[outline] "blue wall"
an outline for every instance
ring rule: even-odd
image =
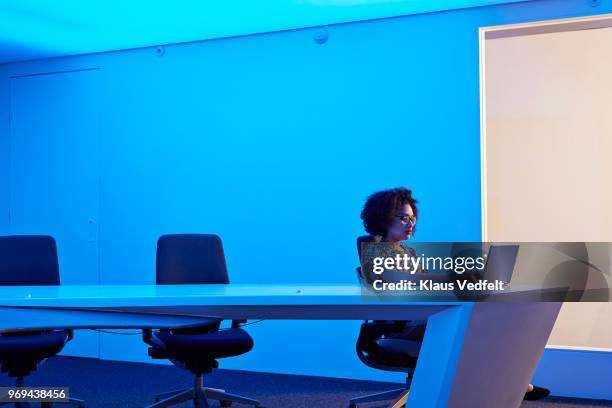
[[[170,46],[161,58],[148,49],[13,64],[3,67],[3,87],[8,75],[100,67],[103,74],[103,116],[100,145],[100,279],[102,283],[154,283],[155,240],[160,234],[176,232],[214,232],[222,235],[233,283],[347,283],[355,281],[355,237],[363,233],[358,214],[367,195],[375,190],[401,185],[410,186],[421,203],[417,239],[424,241],[479,240],[481,234],[478,27],[609,12],[612,6],[591,7],[587,1],[560,0],[532,2],[330,26],[328,43],[319,46],[312,40],[317,28]],[[225,368],[403,381],[400,375],[367,369],[356,359],[354,348],[359,322],[275,322],[269,321],[248,328],[257,341],[253,353],[222,363]],[[138,337],[102,335],[100,354],[103,358],[148,360]]]
[[[7,234],[9,231],[10,184],[9,174],[10,168],[9,154],[10,150],[9,125],[8,88],[8,82],[0,77],[0,234]]]
[[[612,375],[612,353],[603,349],[585,349],[551,348],[545,350],[533,379],[534,383],[551,389],[554,395],[569,397],[576,397],[612,400],[609,379]]]

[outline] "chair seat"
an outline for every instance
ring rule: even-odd
[[[30,356],[34,355],[48,357],[55,355],[61,351],[69,338],[69,332],[66,330],[52,330],[54,331],[31,332],[22,332],[5,333],[0,335],[0,358],[16,358],[21,355]]]
[[[178,334],[164,331],[154,332],[153,337],[162,344],[167,353],[178,357],[183,356],[188,356],[195,359],[200,358],[207,358],[212,359],[228,357],[240,355],[250,351],[253,347],[253,340],[246,331],[239,329],[232,329],[200,334]]]
[[[70,337],[68,330],[55,330],[53,331],[27,332],[21,332],[5,333],[0,335],[0,371],[8,373],[9,376],[20,378],[29,375],[32,371],[36,370],[39,364],[47,358],[55,355],[61,351]]]
[[[418,341],[398,339],[383,339],[385,338],[375,341],[380,348],[384,354],[393,355],[404,356],[411,357],[417,359],[422,343]]]

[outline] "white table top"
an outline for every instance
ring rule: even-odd
[[[391,319],[404,320],[425,319],[448,308],[469,307],[467,303],[453,302],[409,301],[405,299],[389,301],[373,296],[364,296],[360,285],[314,285],[310,284],[278,285],[265,284],[251,285],[242,284],[220,285],[148,285],[24,286],[0,287],[0,331],[45,327],[52,328],[155,327],[175,327],[194,324],[193,319],[217,318],[224,319],[349,319],[353,320],[376,319]]]
[[[76,307],[104,308],[115,307],[211,305],[232,305],[241,306],[252,305],[263,306],[320,305],[339,306],[371,304],[379,299],[373,296],[363,296],[360,285],[326,285],[298,284],[288,285],[266,284],[251,285],[243,284],[217,285],[207,284],[203,285],[75,285],[53,286],[8,286],[0,287],[0,306],[59,307],[65,308]],[[414,302],[406,298],[394,303],[406,305],[411,303],[422,304],[415,296]],[[426,302],[441,305],[460,305],[460,302]]]

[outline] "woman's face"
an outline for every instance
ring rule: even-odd
[[[413,234],[416,221],[413,210],[409,204],[405,204],[394,214],[393,220],[387,231],[387,234],[384,240],[394,242],[404,240],[408,240]]]

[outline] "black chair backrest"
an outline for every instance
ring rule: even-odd
[[[58,260],[56,243],[53,237],[41,235],[17,235],[13,236],[0,236],[0,286],[33,286],[60,285],[60,280]]]
[[[170,235],[162,235],[159,239],[157,245],[156,268],[156,284],[228,284],[229,280],[221,238],[212,234],[172,234]]]
[[[361,262],[362,247],[364,243],[376,242],[376,237],[375,237],[371,235],[365,235],[363,236],[359,236],[357,239],[357,249],[360,262]]]
[[[365,243],[375,242],[377,238],[371,235],[365,235],[363,236],[359,236],[357,239],[357,250],[359,258],[359,263],[361,266],[361,261],[363,245]],[[359,280],[364,279],[362,268],[360,265],[359,267],[355,268],[357,269],[358,277]]]

